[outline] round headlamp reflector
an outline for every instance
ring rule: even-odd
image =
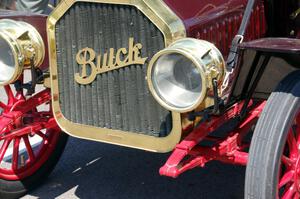
[[[160,57],[153,66],[151,79],[153,86],[156,91],[157,95],[171,107],[176,107],[176,109],[184,110],[190,107],[197,102],[201,98],[202,86],[202,80],[201,73],[192,60],[179,53],[173,52],[174,53],[165,54]]]
[[[218,88],[222,83],[225,70],[225,63],[221,53],[212,43],[202,40],[190,38],[184,38],[173,43],[169,46],[154,55],[149,64],[147,75],[149,89],[157,102],[168,110],[183,113],[197,109],[198,107],[205,108],[213,105],[214,101],[210,96],[213,92],[212,81],[217,80]]]
[[[15,81],[19,76],[22,72],[22,67],[20,67],[18,58],[20,55],[20,50],[17,44],[11,39],[9,35],[3,32],[0,32],[0,85],[6,85],[11,83]]]
[[[42,37],[36,29],[31,25],[25,22],[8,19],[1,19],[0,22],[0,86],[1,86],[13,83],[19,78],[22,73],[24,69],[34,67],[39,67],[43,62],[45,54],[45,48]]]

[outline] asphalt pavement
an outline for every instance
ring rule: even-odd
[[[170,154],[158,154],[101,143],[70,138],[65,151],[57,166],[45,183],[21,199],[50,199],[54,198],[63,199],[73,199],[77,198],[86,199],[163,199],[206,199],[210,198],[217,199],[236,199],[243,198],[245,168],[243,167],[222,164],[217,162],[211,162],[204,168],[197,168],[187,172],[175,179],[159,176],[158,170],[165,162]],[[0,100],[3,99],[4,91],[0,87]]]
[[[63,199],[73,199],[77,198],[86,199],[162,199],[206,199],[210,198],[217,199],[236,199],[243,198],[244,177],[245,169],[244,167],[228,165],[216,162],[211,162],[204,168],[197,168],[187,172],[175,179],[159,176],[158,169],[163,165],[169,154],[158,154],[111,145],[71,138],[61,159],[56,168],[42,186],[27,195],[22,199],[37,199],[35,198],[48,199],[54,198]]]

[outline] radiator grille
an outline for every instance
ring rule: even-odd
[[[164,47],[164,37],[157,27],[145,16],[139,10],[132,6],[107,4],[78,2],[71,7],[57,23],[55,28],[56,32],[57,63],[60,104],[63,115],[69,120],[76,123],[104,128],[113,129],[149,135],[159,137],[165,137],[171,132],[172,126],[172,117],[170,112],[162,108],[153,98],[147,86],[146,77],[147,63],[155,53]],[[123,68],[98,75],[96,80],[89,85],[81,85],[75,82],[74,78],[74,74],[79,72],[79,66],[76,62],[76,55],[78,51],[86,47],[94,49],[97,54],[104,54],[110,48],[118,49],[123,47],[128,48],[128,39],[133,36],[135,42],[143,43],[142,57],[149,57],[145,65],[133,65]]]

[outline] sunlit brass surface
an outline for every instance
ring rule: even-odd
[[[125,146],[156,152],[167,152],[172,150],[179,141],[181,137],[181,115],[172,111],[173,125],[171,133],[166,137],[159,138],[130,132],[101,128],[73,123],[64,117],[61,111],[59,100],[59,94],[57,72],[55,30],[55,26],[57,22],[74,3],[79,2],[107,3],[112,4],[130,5],[135,7],[151,20],[164,35],[165,43],[166,46],[179,39],[186,37],[186,33],[184,25],[180,19],[173,12],[162,0],[80,0],[65,0],[60,2],[60,3],[54,11],[49,17],[47,23],[48,39],[50,50],[50,64],[53,111],[56,119],[61,128],[67,133],[75,137]],[[143,58],[139,57],[140,61],[143,61]],[[125,54],[125,49],[122,49],[123,53]]]
[[[220,91],[220,85],[223,80],[225,72],[225,63],[221,53],[212,43],[202,40],[195,39],[191,38],[186,38],[176,41],[168,47],[155,54],[149,64],[147,75],[148,85],[151,92],[154,97],[158,102],[160,104],[168,110],[183,113],[188,112],[194,110],[202,110],[211,106],[215,103],[212,97],[213,89],[212,80],[215,79],[218,81],[219,87],[219,93]],[[169,55],[171,54],[178,55],[182,55],[192,62],[196,66],[198,71],[200,74],[202,82],[202,91],[196,103],[189,107],[185,108],[180,108],[172,106],[159,96],[153,84],[152,77],[153,68],[159,58],[165,55]]]
[[[134,38],[129,38],[129,49],[123,48],[116,50],[112,48],[109,49],[109,53],[104,53],[104,55],[97,55],[93,49],[87,47],[87,48],[82,49],[77,53],[76,58],[77,63],[81,66],[81,73],[75,73],[75,81],[80,84],[86,85],[91,83],[95,80],[97,75],[106,72],[114,70],[131,65],[136,64],[144,65],[148,57],[142,58],[141,55],[141,50],[143,46],[141,43],[134,44]],[[91,71],[91,75],[87,75],[87,67],[90,67]],[[122,61],[120,57],[125,57]],[[95,58],[97,63],[95,66]]]
[[[24,69],[30,66],[32,60],[35,67],[39,67],[42,63],[44,59],[45,53],[45,47],[42,38],[37,30],[32,26],[26,22],[16,21],[8,19],[2,19],[0,22],[0,35],[10,46],[12,50],[16,65],[15,70],[13,77],[9,81],[4,83],[4,85],[12,83],[17,80],[22,73]]]
[[[43,83],[44,87],[49,88],[51,88],[51,85],[50,76],[48,76],[44,78],[44,82]]]
[[[292,19],[296,19],[300,14],[300,8],[299,8],[294,12],[290,15],[291,20]]]

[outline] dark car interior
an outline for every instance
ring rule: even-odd
[[[266,13],[268,24],[268,36],[283,37],[300,37],[299,33],[300,25],[300,0],[279,1],[275,0],[267,0],[265,6],[266,4]]]

